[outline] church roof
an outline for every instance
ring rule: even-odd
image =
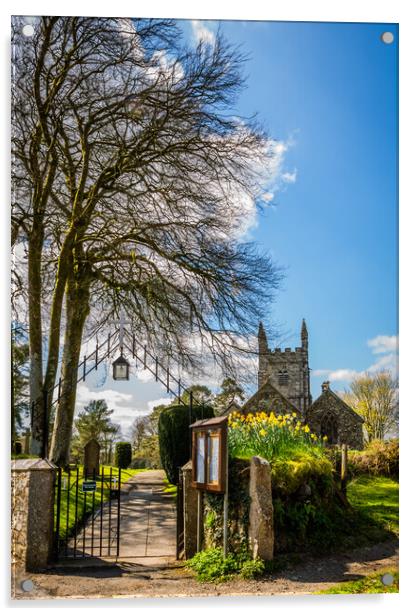
[[[352,415],[357,419],[364,423],[363,418],[354,411],[350,406],[346,404],[344,400],[340,397],[332,390],[328,387],[321,394],[312,404],[308,409],[307,414],[311,412],[319,410],[319,408],[330,396],[334,399],[342,410]]]
[[[271,383],[269,378],[257,391],[251,398],[244,403],[241,409],[243,413],[250,410],[254,406],[255,406],[265,399],[277,399],[283,408],[274,410],[279,413],[284,410],[300,413],[299,409],[291,402]],[[259,411],[264,410],[259,407]]]

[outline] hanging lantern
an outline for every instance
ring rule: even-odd
[[[129,380],[129,364],[121,352],[120,358],[119,356],[113,363],[113,379],[117,381],[118,380]]]

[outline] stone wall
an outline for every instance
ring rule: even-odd
[[[329,384],[325,383],[322,394],[312,405],[307,413],[306,420],[313,433],[323,436],[321,428],[324,420],[330,414],[335,418],[337,426],[338,437],[337,438],[338,444],[346,443],[351,449],[363,449],[363,419],[356,413],[340,398],[329,388]]]
[[[274,539],[272,494],[270,465],[267,461],[254,456],[249,464],[246,460],[230,460],[229,489],[229,522],[228,526],[230,551],[236,551],[249,548],[254,558],[259,557],[265,560],[271,560],[273,556]],[[214,547],[223,547],[223,512],[224,494],[204,493],[204,516],[203,549]],[[196,552],[197,498],[197,490],[190,486],[191,462],[181,468],[183,472],[185,558],[191,558]]]
[[[11,527],[11,558],[13,571],[35,571],[45,568],[50,561],[52,554],[53,544],[54,479],[56,467],[46,460],[34,459],[25,459],[12,461],[11,478],[11,504],[12,508]]]

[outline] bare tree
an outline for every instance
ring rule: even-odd
[[[345,393],[344,398],[347,403],[364,419],[364,426],[367,434],[368,442],[377,439],[383,440],[389,432],[397,431],[398,421],[398,380],[388,371],[382,371],[374,373],[365,373],[364,375],[356,377],[350,384],[350,390]]]
[[[29,244],[29,320],[33,376],[32,399],[56,381],[62,313],[65,307],[65,331],[61,373],[63,394],[57,409],[51,448],[54,462],[67,463],[76,392],[77,365],[86,321],[96,332],[124,306],[136,328],[153,348],[184,364],[197,365],[200,353],[195,350],[194,337],[200,337],[218,362],[231,369],[236,336],[253,333],[280,278],[268,258],[240,237],[249,205],[261,191],[262,174],[271,156],[270,142],[253,119],[236,118],[232,111],[235,97],[242,85],[241,66],[245,58],[218,36],[213,46],[201,43],[195,51],[180,47],[177,26],[168,21],[79,18],[43,18],[37,25],[32,49],[22,48],[15,56],[26,64],[16,83],[16,128],[14,142],[15,180],[19,205],[13,223]],[[42,288],[53,288],[49,324],[47,368],[42,382]],[[35,417],[36,444],[42,432],[41,418]]]

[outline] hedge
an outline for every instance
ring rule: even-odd
[[[132,448],[130,442],[120,442],[116,444],[115,457],[115,465],[120,468],[127,469],[131,463],[132,457]]]
[[[193,406],[191,415],[189,405],[173,405],[162,410],[159,419],[158,427],[160,456],[162,466],[165,471],[170,483],[177,485],[179,478],[178,468],[184,465],[190,459],[191,453],[190,448],[189,425],[199,419],[210,418],[214,417],[214,412],[212,407],[208,406]]]

